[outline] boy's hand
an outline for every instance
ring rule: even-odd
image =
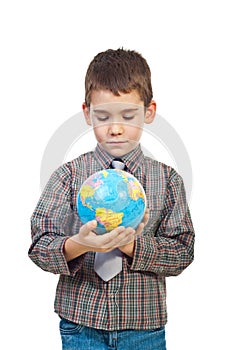
[[[138,226],[135,233],[135,237],[136,238],[142,234],[144,228],[147,224],[149,219],[149,209],[146,209],[145,214],[143,220]],[[134,250],[135,248],[135,238],[134,240],[134,241],[130,242],[130,243],[123,246],[119,247],[119,250],[123,252],[125,254],[131,257],[133,257]]]
[[[93,231],[98,223],[94,220],[87,223],[81,227],[78,234],[71,237],[70,240],[72,240],[80,245],[82,245],[86,251],[103,252],[108,252],[123,245],[127,244],[134,240],[135,236],[135,230],[131,228],[118,227],[107,233],[102,235],[99,235],[94,232]]]
[[[118,248],[124,253],[130,256],[134,256],[133,255],[135,244],[135,237],[141,235],[144,228],[148,221],[149,213],[147,208],[142,223],[140,223],[136,230],[130,227],[129,228],[119,227],[107,233],[102,235],[98,235],[93,231],[98,223],[94,220],[87,223],[81,227],[79,233],[71,237],[65,242],[64,251],[65,257],[67,261],[69,261],[89,251],[98,252],[107,252],[111,251],[116,248]]]

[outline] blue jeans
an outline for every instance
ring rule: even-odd
[[[142,349],[151,350],[166,350],[165,331],[164,327],[153,330],[135,330],[113,331],[98,330],[73,323],[64,319],[61,319],[60,324],[60,332],[62,340],[62,349],[65,350],[144,350]]]

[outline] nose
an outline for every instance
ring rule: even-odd
[[[110,134],[115,136],[123,134],[123,125],[122,127],[121,123],[111,123],[109,127],[109,132]]]

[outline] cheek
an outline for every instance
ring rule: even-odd
[[[103,141],[106,137],[106,128],[104,127],[95,127],[94,129],[94,133],[97,141],[99,142]]]
[[[142,134],[143,129],[138,127],[137,128],[135,127],[133,128],[129,128],[128,133],[128,134],[129,139],[136,140],[134,141],[139,141],[140,138]]]

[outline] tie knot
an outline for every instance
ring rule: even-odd
[[[111,167],[111,168],[123,170],[127,169],[126,168],[125,164],[121,158],[115,158],[112,160]]]

